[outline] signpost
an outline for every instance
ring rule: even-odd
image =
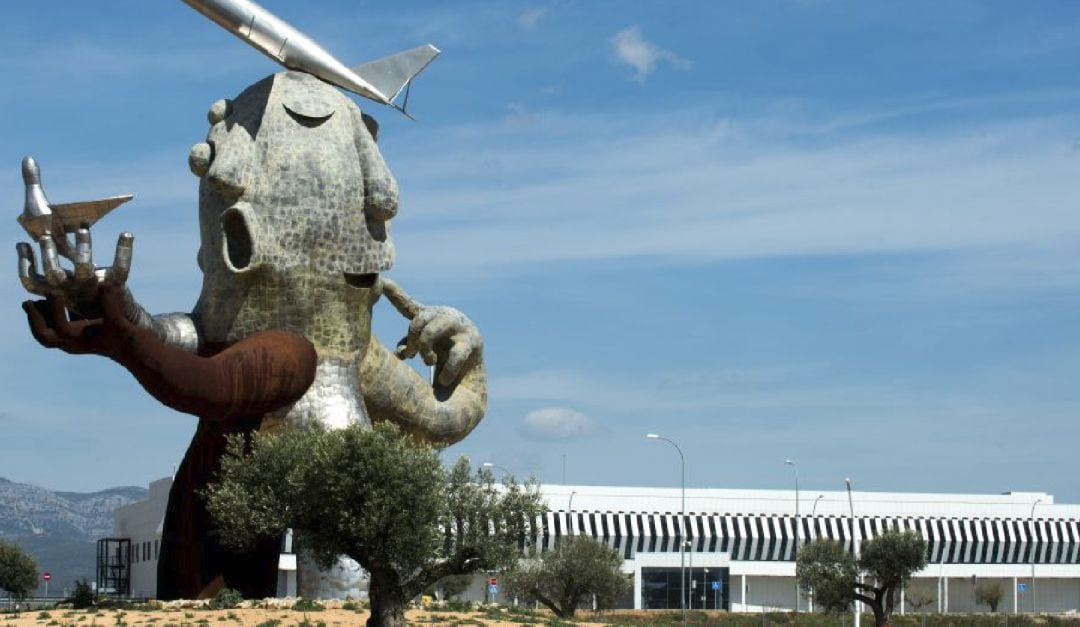
[[[1019,597],[1019,603],[1020,611],[1023,612],[1024,610],[1024,594],[1027,590],[1027,584],[1021,582],[1017,584],[1017,590]]]
[[[711,588],[714,592],[714,609],[720,610],[719,601],[719,596],[721,588],[721,580],[715,580],[711,582]]]
[[[48,598],[48,585],[51,578],[51,573],[45,571],[42,576],[45,583],[45,597]]]

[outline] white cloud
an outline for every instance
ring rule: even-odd
[[[526,30],[530,30],[534,29],[542,18],[547,14],[548,10],[549,9],[537,7],[525,10],[518,16],[517,21],[520,26]]]
[[[490,123],[439,130],[422,137],[395,160],[403,189],[409,189],[409,208],[396,219],[400,271],[431,267],[452,254],[457,267],[483,273],[543,263],[646,258],[690,263],[788,256],[999,251],[1069,250],[1080,238],[1080,213],[1074,211],[1078,154],[1071,146],[1076,124],[1068,118],[993,120],[957,129],[902,130],[845,126],[841,122],[788,115],[753,118],[718,118],[699,109],[676,110],[648,125],[620,121],[618,116],[557,115],[532,109],[528,125]]]
[[[542,441],[568,441],[587,435],[593,431],[593,426],[586,414],[562,407],[549,407],[529,412],[519,426],[519,431],[526,439]]]
[[[634,81],[644,82],[648,75],[652,73],[660,62],[665,62],[679,69],[685,69],[689,68],[689,62],[679,57],[673,52],[659,47],[643,38],[639,26],[631,26],[619,32],[611,38],[611,42],[617,57],[620,61],[629,65],[635,70]]]

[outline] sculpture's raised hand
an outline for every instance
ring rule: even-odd
[[[98,267],[94,265],[91,235],[89,228],[81,228],[76,231],[74,249],[68,257],[73,261],[73,269],[66,269],[61,264],[57,243],[51,234],[45,233],[38,240],[42,258],[40,271],[31,243],[21,242],[17,244],[19,278],[26,290],[33,294],[58,300],[68,307],[82,311],[96,302],[99,285],[106,282],[123,287],[130,272],[134,238],[131,233],[123,232],[118,238],[112,266]]]
[[[398,311],[411,322],[405,337],[398,343],[396,353],[401,359],[407,359],[419,354],[427,365],[436,366],[438,384],[449,387],[458,382],[463,374],[478,361],[482,354],[483,340],[475,324],[458,309],[442,306],[424,306],[412,298],[394,282],[381,277],[383,292]]]
[[[57,296],[49,295],[46,300],[25,301],[22,306],[27,315],[31,331],[36,340],[47,348],[56,348],[72,354],[95,354],[117,357],[136,328],[124,314],[124,296],[122,287],[112,283],[105,283],[96,289],[96,300],[100,305],[101,317],[83,318],[71,316],[63,303]]]

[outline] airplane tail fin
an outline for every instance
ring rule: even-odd
[[[350,68],[358,75],[388,97],[392,103],[404,89],[407,95],[402,106],[393,105],[404,114],[409,92],[407,88],[413,79],[422,71],[440,54],[440,50],[429,44],[425,44],[415,48]]]

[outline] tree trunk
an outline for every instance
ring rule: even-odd
[[[876,627],[884,627],[888,626],[890,617],[888,613],[886,613],[884,609],[880,607],[876,606],[872,607],[874,614]]]
[[[399,580],[394,573],[380,570],[371,572],[371,577],[369,586],[370,616],[367,622],[367,627],[406,627],[404,612],[406,601]]]

